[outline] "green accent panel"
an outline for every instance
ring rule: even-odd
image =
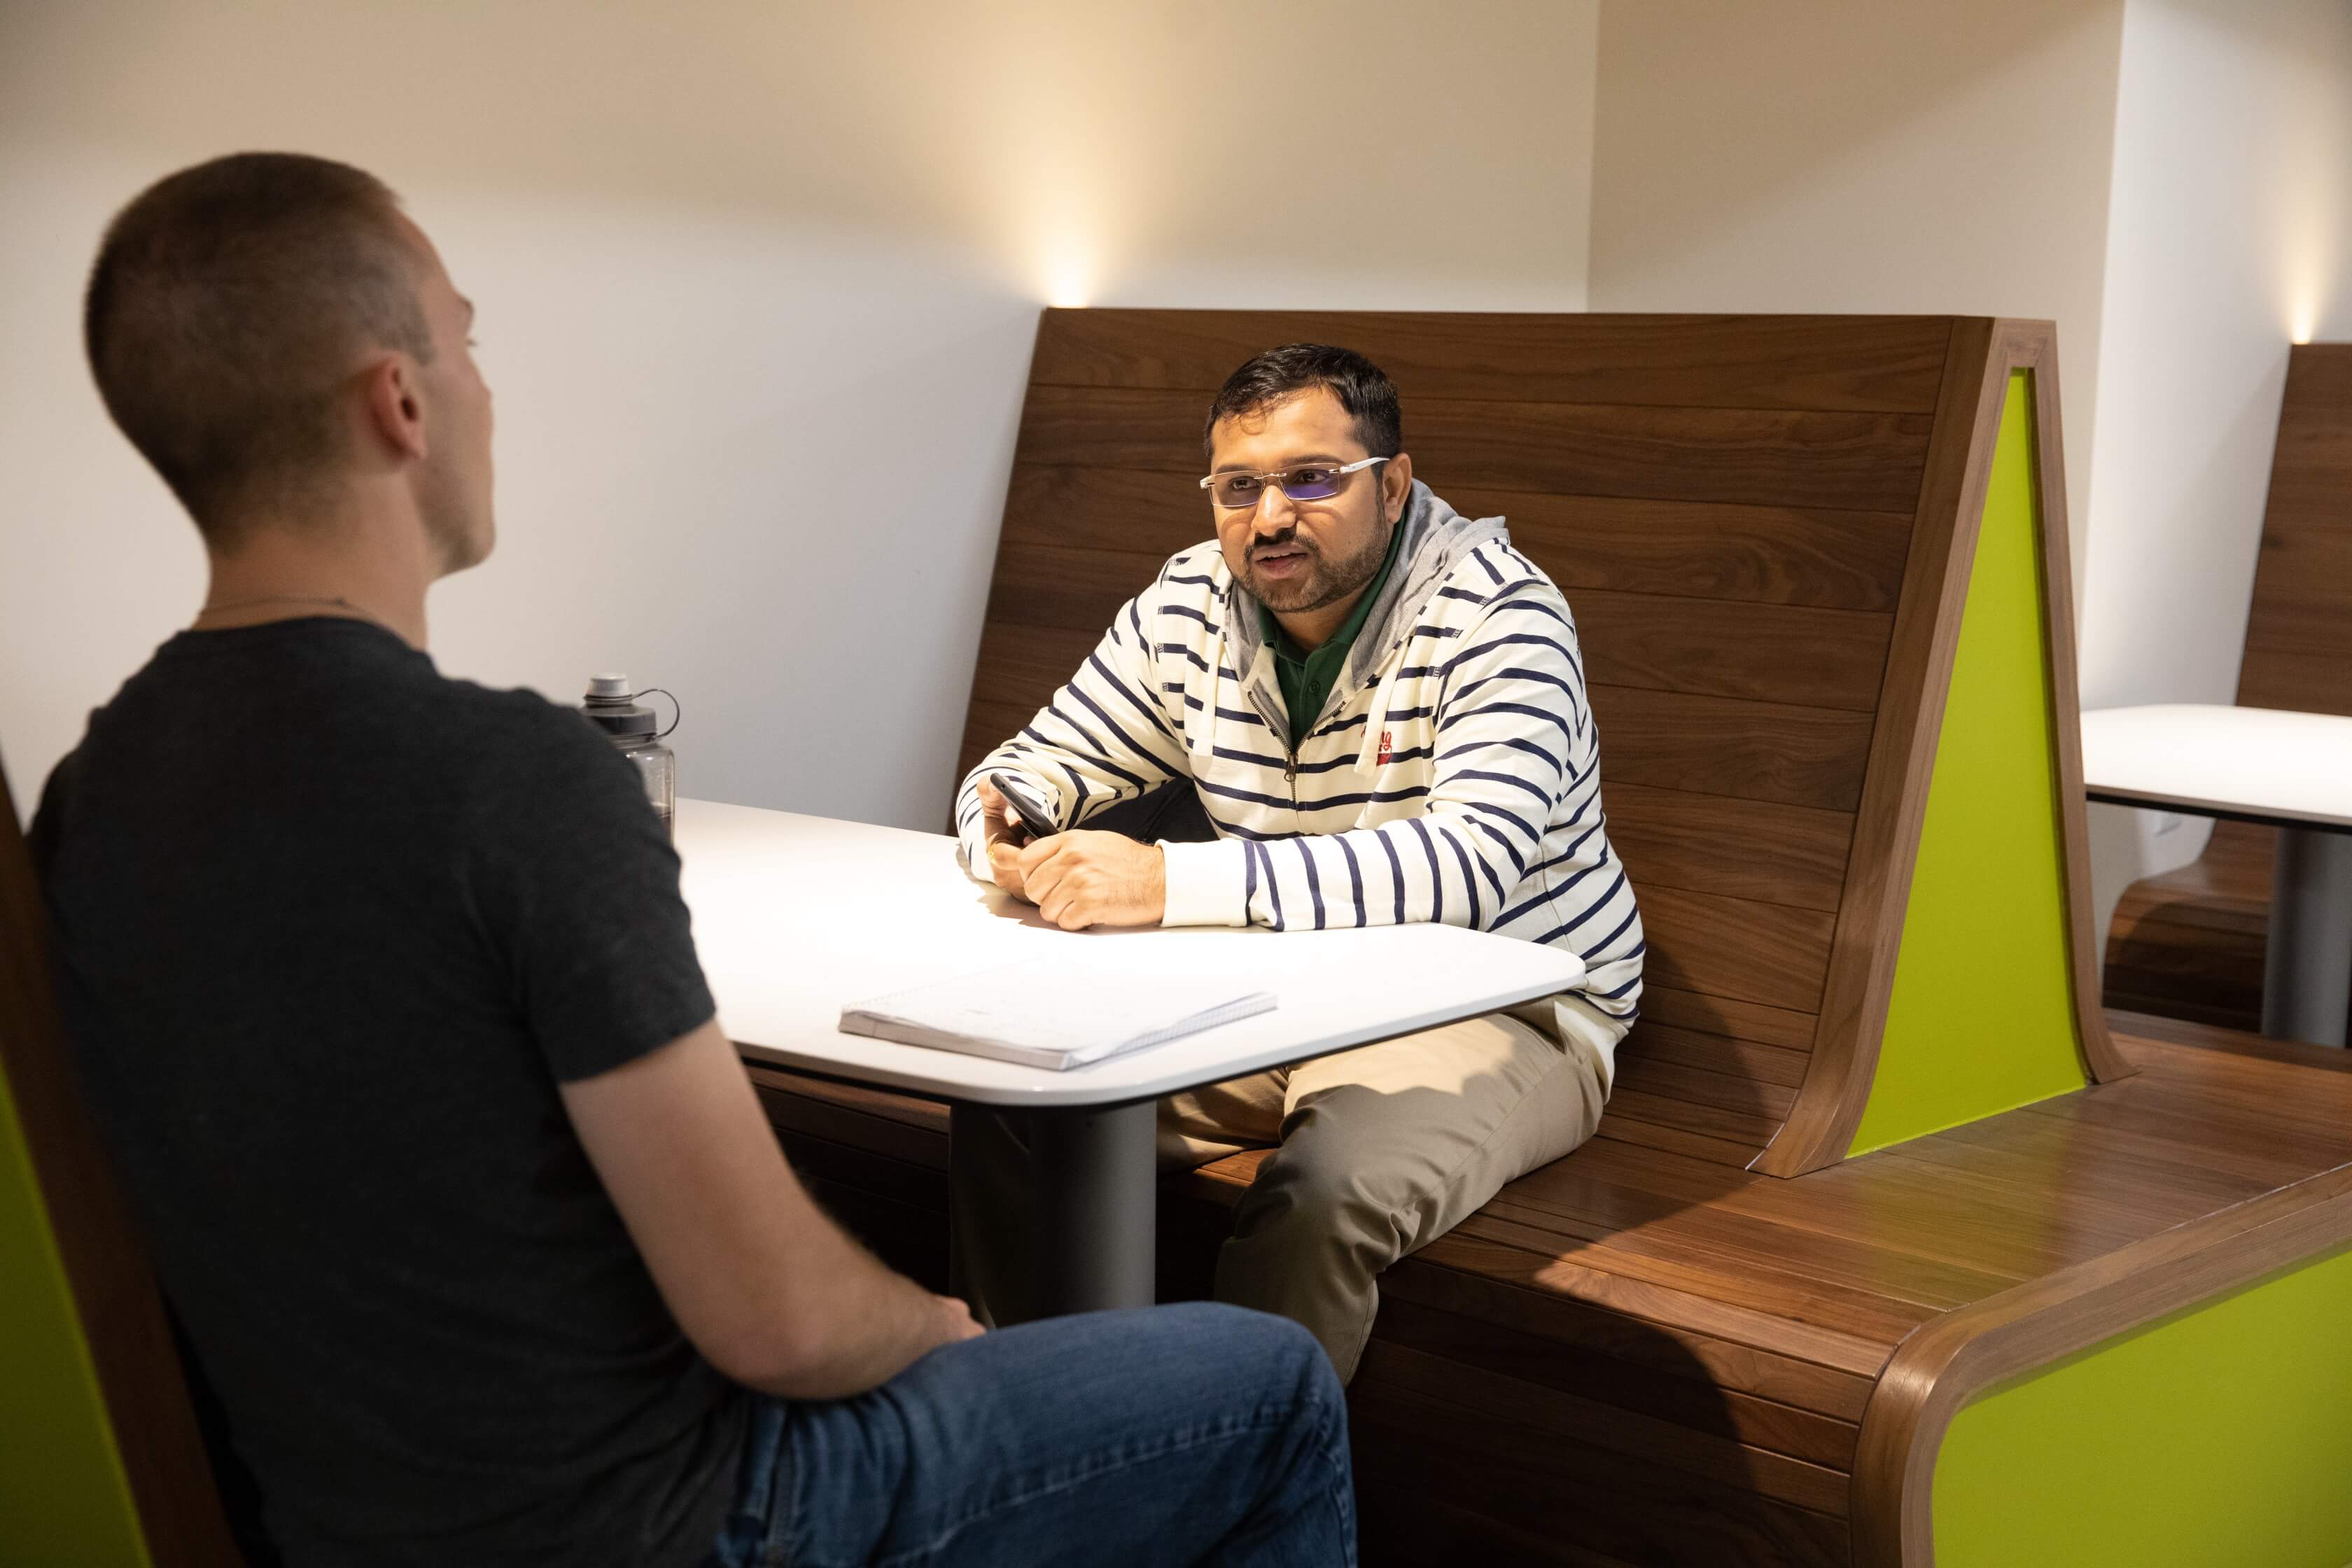
[[[1969,582],[1875,1076],[1851,1152],[1861,1153],[2084,1087],[2074,995],[2044,605],[2031,384],[2024,371],[2010,377]]]
[[[13,1094],[0,1077],[0,1560],[61,1565],[144,1565],[149,1562],[127,1479],[113,1442],[98,1381],[36,1177]]]
[[[1933,1479],[1932,1517],[1938,1568],[2015,1568],[2021,1564],[2064,1564],[2068,1568],[2338,1568],[2352,1556],[2352,1356],[2345,1353],[2345,1326],[2352,1321],[2352,1251],[2337,1251],[1995,1387],[1957,1414],[1940,1450]]]

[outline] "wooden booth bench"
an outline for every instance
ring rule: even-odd
[[[2297,345],[2290,350],[2235,702],[2241,706],[2352,716],[2352,342]],[[2108,931],[2104,984],[2107,1005],[2250,1031],[2260,1027],[2277,828],[2250,822],[2221,821],[2198,861],[2137,882],[2124,892]]]
[[[1598,1135],[1386,1273],[1373,1340],[1349,1393],[1368,1563],[2341,1564],[2352,1555],[2352,1361],[2341,1347],[2352,1300],[2352,1079],[2341,1055],[2214,1033],[2111,1036],[2092,968],[2054,350],[2046,324],[1972,319],[1522,316],[1050,310],[1038,336],[962,749],[963,767],[1025,722],[1169,553],[1206,535],[1197,433],[1212,391],[1250,353],[1299,338],[1356,346],[1399,383],[1416,473],[1465,513],[1507,515],[1515,542],[1561,585],[1577,616],[1598,724],[1611,830],[1639,892],[1649,943],[1643,1005]],[[756,1069],[772,1119],[813,1187],[896,1263],[945,1282],[945,1109]],[[1161,1205],[1164,1293],[1201,1294],[1226,1215],[1262,1156],[1244,1154],[1169,1184]]]

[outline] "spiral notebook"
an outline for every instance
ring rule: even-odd
[[[1049,960],[1029,960],[925,985],[844,1007],[840,1022],[842,1031],[1054,1070],[1066,1070],[1188,1037],[1276,1008],[1277,995],[1213,976],[1083,971]]]

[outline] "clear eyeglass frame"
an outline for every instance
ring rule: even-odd
[[[1293,501],[1328,500],[1339,493],[1348,475],[1391,460],[1387,457],[1372,457],[1344,465],[1313,463],[1259,473],[1227,472],[1213,473],[1198,482],[1218,506],[1232,509],[1253,508],[1261,503],[1265,484],[1271,483]],[[1234,499],[1229,499],[1226,486],[1245,482],[1256,487]]]

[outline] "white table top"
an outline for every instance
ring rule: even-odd
[[[1584,977],[1578,956],[1523,941],[1431,923],[1322,932],[1181,929],[1066,933],[1045,923],[1034,909],[965,877],[948,837],[695,800],[678,801],[675,832],[698,949],[728,1035],[753,1059],[939,1098],[999,1105],[1075,1106],[1132,1101],[1469,1017],[1568,989]],[[1082,1068],[1056,1072],[839,1032],[843,1005],[1043,953],[1117,971],[1132,971],[1141,952],[1149,962],[1230,973],[1244,990],[1272,989],[1281,997],[1276,1010]]]
[[[2085,794],[2099,800],[2303,826],[2352,831],[2352,718],[2284,710],[2208,705],[2153,705],[2088,711],[2082,715]]]

